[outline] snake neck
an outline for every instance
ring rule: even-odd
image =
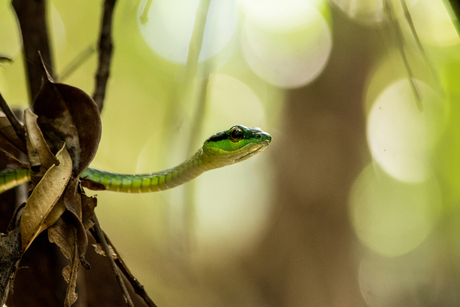
[[[166,190],[178,186],[195,178],[212,167],[204,158],[202,149],[200,149],[193,157],[173,168],[158,172],[145,174],[129,175],[106,172],[89,168],[82,174],[82,177],[89,180],[103,185],[105,190],[130,193],[145,193]]]
[[[187,182],[195,178],[204,172],[212,168],[209,163],[205,159],[203,154],[203,150],[201,148],[198,152],[188,160],[182,163],[175,167],[158,173],[160,177],[165,177],[165,185],[167,189],[175,187]],[[151,174],[155,176],[155,173]]]

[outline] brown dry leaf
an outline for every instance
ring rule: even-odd
[[[94,249],[95,247],[95,252],[100,255],[105,257],[106,255],[105,251],[102,247],[101,244],[97,243],[98,244],[93,244]],[[116,253],[111,245],[108,245],[109,249],[111,255],[114,260],[118,259],[118,254]]]
[[[82,195],[79,190],[79,179],[77,178],[72,181],[68,186],[63,196],[66,209],[70,212],[73,219],[71,222],[78,230],[77,233],[77,241],[79,254],[82,258],[85,254],[87,249],[88,241],[86,230],[83,224],[82,217]]]
[[[41,88],[34,102],[34,111],[39,116],[38,123],[43,133],[54,143],[54,151],[61,140],[66,142],[68,151],[73,161],[73,172],[74,178],[78,177],[89,165],[96,153],[101,135],[101,122],[99,112],[96,104],[90,96],[80,89],[65,84],[55,83],[46,71],[46,67],[42,66],[45,70],[45,77]]]
[[[59,142],[65,141],[72,161],[72,178],[63,195],[63,202],[66,208],[71,214],[72,220],[65,221],[77,228],[77,243],[79,254],[82,258],[86,252],[88,241],[86,230],[82,218],[82,199],[79,184],[79,176],[89,165],[96,153],[101,135],[101,121],[97,106],[90,96],[80,89],[64,84],[55,83],[43,64],[44,76],[42,86],[34,102],[34,110],[38,117],[38,123],[43,133],[51,143],[51,149],[56,153]]]
[[[82,221],[84,226],[86,230],[88,230],[94,226],[94,221],[93,223],[92,219],[94,215],[94,211],[97,205],[97,198],[95,197],[90,197],[83,193],[81,194],[82,202]]]
[[[77,258],[74,262],[74,265],[68,265],[62,270],[62,274],[67,283],[66,294],[64,304],[65,307],[73,305],[78,298],[78,294],[76,292],[76,283],[78,274],[78,268],[80,264],[79,260]]]
[[[26,145],[24,141],[18,137],[15,131],[10,122],[4,113],[0,111],[0,132],[4,137],[6,139],[17,149],[23,152],[23,153],[27,153]]]
[[[26,153],[26,147],[21,139],[19,139],[15,132],[15,131],[8,119],[3,112],[0,111],[0,151],[2,151],[9,157],[15,160],[24,166],[28,164],[28,162],[22,153]]]
[[[59,161],[53,154],[49,148],[43,135],[37,123],[38,116],[33,113],[29,108],[24,111],[24,120],[27,133],[27,147],[29,155],[29,159],[32,167],[37,165],[37,159],[39,164],[43,167],[44,172],[49,169],[53,165],[59,166]],[[34,163],[31,163],[33,159]]]
[[[66,224],[53,226],[48,229],[48,238],[51,243],[55,243],[61,250],[64,256],[70,261],[73,257],[73,253],[75,241],[76,236],[75,235],[76,230],[73,226]]]
[[[28,162],[24,157],[26,156],[22,154],[21,154],[15,146],[5,138],[1,133],[0,136],[0,151],[4,152],[6,155],[16,161],[25,168],[27,168]]]
[[[36,185],[46,171],[47,169],[42,168],[38,152],[34,147],[29,137],[26,138],[27,149],[27,153],[32,172],[33,173],[37,173],[37,176],[32,176],[32,180]]]
[[[62,273],[64,278],[67,283],[66,295],[64,305],[65,307],[69,307],[77,300],[78,296],[76,292],[76,284],[79,266],[81,265],[78,257],[77,244],[77,230],[72,225],[65,225],[54,226],[48,229],[48,237],[50,242],[56,244],[61,250],[63,254],[71,263],[63,269]]]
[[[92,219],[94,215],[94,209],[96,209],[97,203],[97,199],[96,197],[88,196],[83,192],[81,195],[82,213],[82,218],[83,226],[84,226],[86,230],[88,230],[94,226],[94,223]]]
[[[71,264],[67,266],[63,269],[63,276],[67,283],[66,294],[64,304],[65,307],[70,307],[78,299],[78,295],[76,292],[76,286],[78,274],[78,270],[80,265],[79,257],[78,254],[76,240],[75,242],[73,252],[73,257],[71,260]]]
[[[22,244],[23,253],[27,249],[38,234],[52,225],[56,222],[65,210],[64,202],[60,199],[71,176],[72,166],[72,161],[64,145],[61,150],[57,153],[57,157],[60,162],[60,166],[51,166],[33,191],[27,202],[23,212],[20,224]]]

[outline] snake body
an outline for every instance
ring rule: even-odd
[[[173,168],[158,172],[145,174],[135,174],[135,175],[111,173],[91,168],[87,168],[81,175],[82,179],[100,187],[98,189],[120,192],[133,193],[143,193],[161,191],[178,186],[193,179],[206,171],[243,161],[264,150],[270,143],[272,138],[269,134],[258,128],[250,128],[240,125],[236,125],[227,130],[216,133],[206,140],[203,145],[191,158],[184,162]],[[0,193],[30,181],[31,174],[29,169],[21,168],[5,169],[0,172]]]

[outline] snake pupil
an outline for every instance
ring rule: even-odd
[[[234,142],[237,142],[243,138],[244,134],[244,133],[242,129],[238,127],[234,127],[230,132],[230,140]]]

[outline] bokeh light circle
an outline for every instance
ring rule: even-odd
[[[424,111],[417,109],[417,102],[412,88],[407,78],[390,84],[376,99],[368,115],[367,128],[367,140],[372,155],[376,162],[389,174],[399,180],[410,182],[422,181],[430,176],[430,166],[431,150],[436,142],[444,124],[446,111],[440,95],[423,82],[416,81]]]
[[[0,33],[0,40],[2,43],[0,53],[2,56],[13,57],[21,51],[22,44],[21,37],[17,31],[18,26],[17,21],[13,12],[13,9],[11,5],[0,5],[0,26],[2,30]]]
[[[443,295],[442,290],[445,284],[444,270],[440,269],[440,261],[444,262],[444,259],[439,259],[439,249],[443,249],[443,244],[442,240],[430,240],[414,252],[397,258],[398,259],[383,257],[374,253],[365,252],[360,262],[358,272],[358,277],[361,293],[368,306],[376,307],[377,306],[419,306],[424,305],[421,301],[425,298],[437,298]],[[423,296],[415,294],[409,298],[405,295],[400,294],[410,292],[410,289],[424,289],[419,294],[423,294]],[[448,305],[437,300],[438,306],[443,306]]]
[[[223,255],[238,254],[238,250],[244,251],[256,241],[269,217],[271,192],[265,188],[271,185],[272,176],[269,168],[264,166],[267,161],[268,156],[263,153],[248,161],[203,174],[191,182],[195,187],[194,234],[198,247],[197,252],[200,259],[215,260],[222,261]],[[230,128],[233,124],[266,127],[265,111],[260,99],[250,87],[240,80],[229,75],[214,73],[209,76],[206,97],[206,110],[201,135],[197,137],[196,151],[204,141],[215,132]],[[156,130],[152,133],[152,137],[144,146],[138,159],[136,172],[145,173],[153,169],[162,169],[158,165],[158,160],[164,160],[163,169],[183,161],[189,140],[190,131],[185,125],[174,137],[183,148],[178,149],[164,148],[159,153],[158,148],[158,137],[161,132]],[[180,227],[183,218],[182,214],[182,198],[186,185],[157,194],[165,199],[171,214],[169,223],[174,227]],[[150,194],[141,194],[146,196],[140,200],[146,203],[151,202]],[[232,190],[238,190],[238,194],[232,194],[228,187]],[[213,259],[209,259],[209,255],[213,255]]]
[[[368,25],[377,24],[385,20],[385,15],[383,7],[383,0],[332,0],[335,4],[353,20]]]
[[[245,4],[244,8],[246,12],[246,18],[243,29],[241,44],[244,57],[249,66],[259,77],[273,85],[285,88],[294,88],[306,85],[314,80],[325,68],[332,46],[331,30],[326,20],[316,7],[309,2],[297,0],[288,2],[278,0],[267,2],[258,6]]]
[[[274,0],[270,1],[258,0],[240,0],[239,3],[248,21],[262,28],[269,30],[282,32],[283,31],[291,31],[294,29],[299,29],[304,27],[312,17],[310,14],[315,14],[313,10],[323,9],[326,3],[322,0]]]
[[[227,254],[230,249],[235,255],[246,251],[255,244],[262,234],[269,219],[272,207],[271,200],[274,192],[266,187],[272,185],[273,176],[270,168],[263,165],[268,164],[266,155],[261,155],[255,158],[215,172],[210,172],[196,179],[196,238],[202,252],[200,257],[209,261],[221,261],[221,258],[215,259],[216,255]],[[235,195],[234,191],[239,191]]]
[[[422,42],[426,44],[441,46],[447,46],[457,44],[460,42],[459,35],[455,26],[453,20],[446,7],[444,1],[422,0],[413,0],[408,2],[409,9],[411,16],[411,20],[413,21],[417,34]],[[408,35],[413,35],[409,28],[405,27],[406,32],[409,32]],[[403,15],[399,18],[405,18]]]
[[[218,254],[217,261],[222,261],[230,248],[236,255],[240,251],[244,251],[255,243],[268,221],[271,205],[272,191],[267,191],[267,186],[272,186],[272,176],[270,168],[264,166],[267,161],[268,155],[264,152],[247,161],[214,171],[211,171],[196,179],[196,236],[200,249],[200,258],[210,261],[216,261],[215,255]],[[236,124],[251,126],[267,127],[264,108],[259,98],[249,86],[240,80],[229,75],[215,73],[210,75],[206,97],[207,101],[206,117],[203,126],[202,141],[217,131],[227,129]]]
[[[379,254],[387,256],[397,256],[407,253],[417,247],[428,235],[439,218],[441,201],[440,190],[436,181],[432,178],[421,183],[406,183],[395,180],[371,164],[366,167],[355,181],[350,194],[350,217],[356,233],[361,242],[371,249]]]
[[[258,126],[262,127],[266,126],[265,115],[265,111],[260,99],[248,85],[241,81],[231,76],[223,74],[214,73],[210,75],[206,97],[207,101],[207,114],[204,125],[204,130],[212,131],[213,127],[221,127],[219,129],[227,129],[236,123],[248,126]]]
[[[179,63],[186,63],[190,43],[195,23],[197,8],[200,0],[167,0],[153,1],[147,6],[148,0],[142,0],[139,6],[138,15],[138,26],[144,39],[151,49],[164,58],[172,62]],[[199,61],[205,60],[215,55],[226,46],[235,32],[238,18],[237,10],[235,2],[230,0],[224,0],[220,1],[211,1],[207,16]]]

